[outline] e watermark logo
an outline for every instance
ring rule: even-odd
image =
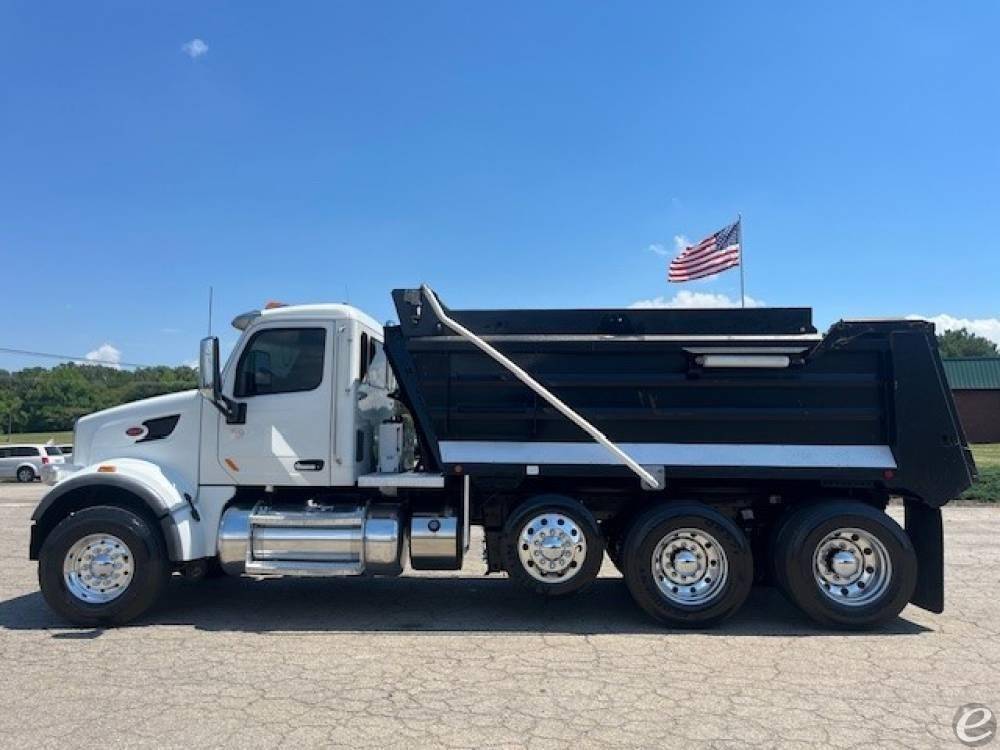
[[[987,706],[977,703],[971,703],[960,706],[953,717],[953,730],[956,737],[963,745],[970,747],[980,747],[986,745],[996,737],[997,729],[997,718],[993,711]]]

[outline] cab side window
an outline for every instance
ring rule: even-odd
[[[326,333],[324,328],[283,328],[262,330],[253,335],[240,357],[236,372],[234,395],[240,397],[307,391],[317,388],[323,380]]]

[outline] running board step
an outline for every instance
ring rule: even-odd
[[[269,576],[327,577],[350,576],[361,575],[364,571],[364,566],[360,560],[355,562],[328,562],[284,561],[251,561],[246,563],[244,572],[248,575]]]

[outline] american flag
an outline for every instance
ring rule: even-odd
[[[687,247],[675,258],[670,262],[668,278],[669,282],[684,282],[709,276],[739,265],[741,261],[741,229],[739,220],[691,246]]]

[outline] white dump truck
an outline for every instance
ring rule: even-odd
[[[171,575],[325,576],[398,575],[406,569],[458,570],[469,548],[471,524],[484,527],[486,566],[545,596],[571,595],[594,580],[607,551],[639,606],[666,625],[709,626],[738,610],[754,582],[778,585],[805,613],[826,626],[869,627],[895,617],[908,601],[937,612],[943,607],[941,506],[971,483],[975,471],[941,369],[931,325],[920,321],[845,321],[818,335],[807,309],[697,310],[448,310],[428,287],[393,292],[400,323],[383,326],[354,307],[337,304],[278,306],[239,315],[232,324],[243,333],[223,368],[216,338],[202,341],[199,389],[130,403],[81,418],[75,426],[73,463],[51,466],[50,488],[33,515],[30,546],[45,599],[54,610],[76,625],[123,624],[153,605]],[[891,496],[906,502],[905,529],[884,513]]]

